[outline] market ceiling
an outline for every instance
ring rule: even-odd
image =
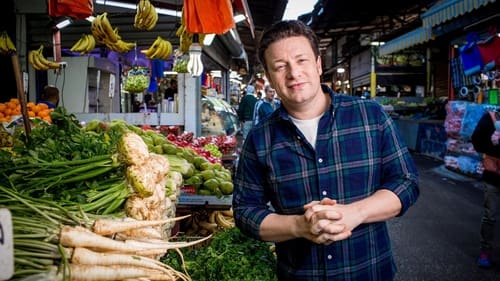
[[[359,42],[369,40],[383,40],[388,36],[394,37],[409,31],[420,24],[419,14],[437,0],[384,0],[369,2],[362,0],[319,0],[310,14],[303,15],[300,19],[309,24],[315,31],[320,39],[320,46],[323,52],[335,41],[346,35],[348,39],[344,44],[342,52],[344,56],[349,56],[360,46]],[[136,42],[140,46],[148,46],[159,35],[171,41],[174,46],[178,44],[178,38],[174,35],[180,23],[183,0],[151,0],[156,7],[179,11],[177,16],[160,15],[156,27],[151,31],[138,32],[132,25],[136,10],[113,7],[105,4],[95,4],[94,9],[94,14],[99,14],[106,11],[113,26],[117,27],[121,36],[126,40]],[[288,0],[232,0],[234,13],[245,13],[245,8],[251,17],[251,21],[238,23],[236,27],[248,58],[249,74],[262,71],[257,58],[256,51],[257,42],[264,28],[281,19],[284,13]],[[46,14],[29,14],[28,24],[30,49],[36,48],[41,43],[47,44],[46,39],[50,30],[49,26],[53,24]],[[90,23],[81,19],[61,31],[61,47],[68,48],[78,40],[82,34],[90,32]],[[138,0],[120,0],[119,1],[135,5]],[[236,59],[237,64],[242,62]]]
[[[160,15],[156,27],[151,31],[138,31],[133,25],[135,10],[110,6],[110,1],[100,1],[94,5],[94,14],[100,14],[106,10],[108,17],[113,27],[117,27],[122,38],[126,41],[136,42],[138,46],[143,47],[149,46],[158,35],[169,40],[175,46],[179,46],[179,40],[175,33],[180,24],[180,17],[182,12],[183,0],[150,0],[155,7],[178,11],[175,15]],[[232,0],[234,13],[239,14],[248,13],[252,20],[241,22],[236,25],[242,45],[248,57],[249,74],[253,74],[258,63],[256,53],[256,46],[257,40],[265,27],[282,18],[288,1],[284,0],[271,1],[263,0]],[[41,44],[50,45],[46,38],[50,38],[51,27],[54,24],[46,14],[29,14],[27,22],[29,32],[28,37],[29,49],[35,49]],[[90,23],[84,20],[75,21],[69,26],[61,30],[61,48],[69,48],[80,38],[82,34],[90,32]],[[245,66],[242,60],[235,60],[236,65],[231,67],[237,68]],[[137,5],[137,0],[116,0],[133,5]]]
[[[435,0],[382,0],[368,2],[364,0],[350,0],[346,1],[328,0],[319,0],[315,5],[314,10],[309,14],[301,16],[300,19],[307,23],[313,28],[320,39],[320,47],[323,52],[335,41],[346,36],[346,40],[343,44],[341,52],[343,57],[347,57],[357,52],[362,45],[374,41],[385,41],[389,38],[395,37],[405,33],[422,24],[419,15],[424,11],[433,3],[438,2]]]

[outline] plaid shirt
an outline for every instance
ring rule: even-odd
[[[304,214],[303,204],[327,197],[335,199],[340,203],[347,204],[368,197],[381,188],[391,190],[398,196],[402,204],[401,215],[417,200],[419,193],[416,167],[392,120],[376,102],[335,94],[325,87],[332,98],[332,104],[319,121],[316,150],[306,141],[304,136],[290,119],[284,106],[277,110],[267,119],[251,130],[243,146],[234,181],[233,205],[236,224],[244,233],[260,240],[259,228],[263,219],[272,212],[285,215]],[[343,241],[335,242],[328,246],[316,244],[306,239],[297,239],[276,243],[276,251],[278,259],[278,277],[282,280],[364,280],[392,280],[396,270],[386,223],[363,224],[354,229],[351,237]]]

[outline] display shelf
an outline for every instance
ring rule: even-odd
[[[178,198],[178,202],[177,207],[179,208],[200,207],[204,207],[214,209],[230,209],[232,205],[232,195],[221,196],[207,195],[201,195],[181,193],[181,194]]]

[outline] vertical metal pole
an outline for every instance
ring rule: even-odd
[[[371,46],[371,64],[370,83],[370,88],[371,98],[374,98],[376,95],[376,78],[375,63],[376,49],[374,48],[378,48],[375,46]]]

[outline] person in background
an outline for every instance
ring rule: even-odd
[[[419,193],[417,168],[393,121],[376,102],[345,95],[336,94],[320,82],[322,66],[317,37],[309,27],[299,20],[276,22],[262,33],[258,49],[258,55],[270,84],[276,90],[282,106],[249,132],[240,154],[234,179],[233,207],[236,226],[244,233],[254,238],[275,243],[277,258],[277,275],[279,280],[348,280],[352,281],[393,280],[396,270],[386,220],[403,215],[417,200]]]
[[[255,87],[249,84],[246,89],[246,93],[241,100],[238,109],[237,113],[239,118],[239,120],[242,124],[241,128],[243,140],[245,140],[247,136],[248,132],[249,132],[253,125],[253,110],[257,101],[257,100],[254,94],[255,92]]]
[[[262,98],[264,95],[264,91],[265,83],[266,83],[264,79],[260,77],[257,77],[254,82],[255,91],[255,95],[258,100],[262,99]]]
[[[52,109],[57,107],[59,103],[60,96],[59,95],[59,91],[57,87],[49,85],[48,85],[46,86],[45,86],[40,96],[40,102],[43,103],[47,104],[48,107]]]
[[[484,192],[483,206],[484,208],[480,226],[480,252],[477,261],[477,265],[482,268],[490,268],[493,264],[492,258],[493,244],[495,237],[495,225],[498,214],[498,202],[500,194],[500,147],[499,143],[500,131],[500,113],[495,111],[486,111],[477,124],[471,137],[471,141],[475,150],[480,153],[483,153],[484,158],[483,163],[484,170],[481,177],[481,182]]]
[[[167,99],[167,101],[170,97],[173,101],[175,94],[179,93],[178,92],[178,89],[177,80],[173,79],[171,79],[169,85],[169,87],[165,90],[164,95],[164,99]]]
[[[276,92],[270,85],[266,85],[264,89],[264,98],[258,100],[255,105],[253,118],[254,122],[254,126],[258,124],[260,120],[262,120],[271,114],[275,110],[280,106],[279,100],[275,99]]]

